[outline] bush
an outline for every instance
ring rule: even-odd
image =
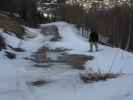
[[[87,83],[91,83],[99,81],[107,81],[105,80],[116,78],[120,76],[121,74],[108,73],[94,72],[93,73],[89,73],[81,74],[80,77],[83,82]]]

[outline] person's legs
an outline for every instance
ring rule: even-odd
[[[93,42],[90,42],[90,52],[94,51],[93,50]]]
[[[96,51],[98,51],[98,43],[96,42],[94,43]]]

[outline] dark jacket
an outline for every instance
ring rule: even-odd
[[[91,32],[89,38],[89,42],[98,42],[99,41],[99,37],[97,32]]]

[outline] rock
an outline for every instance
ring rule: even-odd
[[[25,52],[25,50],[21,48],[14,48],[14,51],[19,52]]]
[[[37,63],[47,63],[49,59],[48,60],[47,53],[48,49],[44,47],[42,48],[40,48],[37,52],[36,51],[34,55],[32,55],[34,60],[33,61]]]
[[[44,35],[49,36],[50,35],[51,36],[52,34],[53,38],[49,41],[57,41],[61,39],[60,35],[59,34],[58,28],[54,25],[51,25],[47,26],[41,27],[41,33]]]
[[[70,51],[70,49],[60,48],[55,48],[57,49],[52,49],[49,51],[54,52],[61,52]]]
[[[34,66],[40,68],[46,68],[50,66],[48,63],[43,63],[41,64],[40,62],[39,64],[35,64]]]
[[[58,28],[54,25],[51,25],[47,26],[41,27],[41,33],[45,35],[58,35]]]
[[[32,61],[36,63],[35,64],[34,66],[39,67],[44,67],[42,68],[48,67],[51,65],[49,64],[57,63],[61,63],[71,66],[71,68],[83,70],[85,69],[84,64],[89,60],[94,58],[93,56],[89,56],[77,54],[73,54],[69,55],[66,53],[64,52],[68,49],[59,48],[52,50],[51,50],[47,48],[43,47],[39,49],[33,56],[33,57]]]
[[[9,59],[15,59],[16,58],[16,54],[12,53],[14,52],[5,51],[6,55]]]
[[[62,38],[61,37],[55,36],[49,40],[52,41],[58,41]]]
[[[37,81],[31,82],[31,85],[34,86],[41,86],[49,82],[45,81],[46,80],[39,80]]]
[[[6,49],[6,44],[3,37],[1,35],[0,38],[0,52],[2,49]]]
[[[9,47],[13,50],[17,52],[24,52],[26,51],[22,48],[15,48],[9,45],[7,46]]]

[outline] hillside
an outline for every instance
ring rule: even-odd
[[[4,14],[0,13],[0,29],[1,27],[4,31],[9,32],[15,33],[16,36],[20,38],[23,38],[24,33],[25,33],[24,29],[20,24],[19,22],[18,22],[14,19]]]
[[[79,100],[83,99],[100,100],[133,100],[133,92],[132,88],[133,78],[133,66],[132,68],[133,62],[133,54],[122,50],[118,48],[113,48],[102,45],[99,45],[100,51],[96,52],[88,52],[89,48],[89,44],[87,40],[79,35],[79,31],[72,25],[65,22],[57,22],[53,23],[41,25],[41,27],[51,26],[55,25],[58,29],[59,34],[61,38],[57,41],[50,41],[52,37],[48,35],[41,34],[41,29],[34,29],[25,27],[29,34],[22,40],[13,35],[7,34],[1,31],[0,34],[5,39],[5,43],[15,48],[19,47],[25,50],[24,52],[20,52],[16,51],[9,47],[5,50],[0,51],[0,68],[1,66],[0,75],[0,100],[60,100]],[[80,75],[85,74],[90,72],[91,73],[96,72],[107,73],[111,73],[122,74],[116,78],[98,81],[90,82],[91,83],[86,83],[81,80]],[[9,59],[6,55],[6,51],[10,52],[16,55],[16,59]],[[73,62],[69,64],[72,55],[75,55],[81,59],[72,60]],[[74,66],[72,66],[76,64],[81,65],[85,68],[80,69]],[[85,58],[86,62],[82,59]]]

